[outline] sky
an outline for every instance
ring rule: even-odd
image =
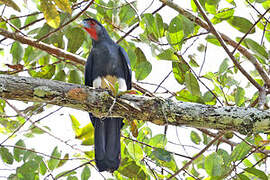
[[[72,145],[77,145],[81,149],[89,150],[88,147],[83,147],[79,146],[80,142],[75,140],[69,116],[70,113],[75,116],[80,122],[83,127],[90,122],[87,112],[77,110],[69,108],[63,108],[46,119],[41,121],[41,125],[48,126],[51,128],[51,133]],[[143,82],[150,82],[155,84],[159,84],[163,78],[171,71],[171,62],[167,61],[157,60],[151,55],[151,51],[148,45],[140,45],[152,65],[152,72]],[[36,151],[43,152],[50,154],[55,146],[58,146],[63,152],[72,152],[72,149],[54,138],[45,134],[46,135],[40,135],[35,138],[29,139],[31,140],[25,138],[27,147],[33,147]],[[218,70],[217,68],[226,56],[223,49],[215,46],[208,43],[207,58],[202,72],[214,71]],[[191,129],[186,127],[177,128],[173,126],[168,126],[168,140],[186,145],[193,145],[191,146],[196,147],[190,140],[189,136]],[[172,73],[167,80],[162,85],[174,92],[181,90],[182,88],[175,80]],[[175,152],[186,153],[191,156],[200,150],[193,148],[184,149],[169,143],[168,144],[167,149]],[[243,36],[225,23],[215,26],[220,32],[230,32],[234,36]],[[165,21],[168,22],[178,14],[173,12],[170,8],[166,7],[160,13]],[[142,12],[152,1],[138,0],[138,13]],[[60,107],[53,107],[49,106],[45,112],[34,116],[32,120],[34,121],[55,110]],[[3,69],[5,63],[9,63],[11,57],[6,55],[9,50],[8,47],[0,45],[0,47],[5,48],[6,53],[5,53],[4,61],[0,61],[0,69]],[[146,123],[153,129],[154,134],[163,133],[164,127]],[[9,100],[10,103],[14,104],[21,109],[27,106],[25,103]],[[28,6],[22,10],[26,14],[32,11],[33,6],[31,5],[31,1],[28,1]],[[181,7],[185,7],[191,9],[189,5],[190,1],[188,0],[183,1],[179,1]],[[151,8],[146,11],[151,12],[161,5],[156,0]],[[103,179],[95,170],[91,169],[92,177],[97,176],[95,179]],[[141,84],[140,85],[151,91],[152,91],[157,87]],[[239,10],[244,7],[243,3],[235,12],[243,15],[242,13],[250,13]],[[8,141],[8,144],[13,144],[18,140],[17,136],[13,139]],[[186,54],[190,54],[197,49],[195,47],[191,47]],[[202,58],[203,54],[196,57],[199,64],[202,63]],[[8,112],[14,114],[14,110],[7,108]],[[243,83],[246,82],[241,74],[238,78],[243,79]],[[183,49],[187,48],[191,44],[185,44]],[[183,159],[177,157],[177,159],[180,163]],[[64,167],[64,169],[70,169],[73,167]],[[139,33],[136,30],[132,35]],[[4,138],[1,134],[0,141]],[[205,44],[205,42],[200,40],[197,42],[201,42]],[[110,173],[104,173],[107,177]],[[12,168],[12,166],[5,166],[8,168]],[[206,90],[201,86],[202,91]],[[22,132],[27,129],[22,128]],[[8,44],[9,40],[4,42]],[[257,38],[258,35],[252,38]],[[181,168],[181,163],[178,164]],[[0,7],[0,13],[2,8]],[[0,168],[1,170],[1,163]]]

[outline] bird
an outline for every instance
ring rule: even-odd
[[[93,18],[88,18],[83,20],[81,24],[92,40],[92,47],[85,66],[85,85],[97,88],[109,89],[117,83],[119,91],[126,91],[131,89],[131,84],[132,74],[129,57],[124,48],[113,41],[104,27],[100,22]],[[122,117],[108,117],[100,118],[96,117],[91,113],[89,112],[90,119],[94,127],[95,162],[97,167],[100,172],[105,171],[113,172],[119,168],[121,157],[121,145],[120,141],[121,129],[124,125]]]

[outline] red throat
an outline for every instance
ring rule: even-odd
[[[98,39],[98,37],[95,29],[93,28],[84,28],[90,35],[93,39],[97,41]]]

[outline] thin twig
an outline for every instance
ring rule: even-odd
[[[163,89],[167,92],[173,96],[176,96],[176,93],[174,92],[172,92],[165,87],[160,85],[159,87]],[[154,86],[156,86],[157,88],[158,84],[148,82],[138,81],[138,83],[143,84]]]
[[[201,73],[206,60],[206,54],[208,45],[207,41],[205,47],[204,51],[204,55],[202,64],[200,68],[198,76],[199,76],[199,78]]]
[[[139,23],[138,23],[135,25],[125,34],[116,42],[118,44],[119,43],[124,39],[132,32],[138,27],[139,27]],[[163,3],[160,7],[153,12],[151,13],[153,14],[157,13],[159,11],[164,7],[166,6],[164,5]]]
[[[263,15],[255,8],[255,6],[251,4],[248,0],[245,1],[261,16]],[[265,20],[269,23],[270,23],[268,19],[264,17]]]
[[[158,180],[157,176],[156,176],[155,172],[147,162],[148,161],[144,160],[145,164],[149,167],[147,168],[150,169],[152,173],[153,174],[155,179]]]
[[[4,140],[0,143],[0,147],[2,145],[14,135],[29,121],[32,116],[29,117],[16,129]],[[37,110],[38,110],[44,106],[40,106]],[[14,106],[9,106],[12,107]]]
[[[266,10],[263,15],[259,17],[259,18],[250,28],[240,40],[237,45],[232,52],[233,55],[238,48],[242,42],[246,37],[254,28],[257,24],[257,22],[258,24],[263,17],[264,19],[264,17],[266,14],[270,9],[270,8]]]
[[[8,21],[11,20],[25,17],[37,15],[42,13],[40,12],[35,12],[33,13],[32,13],[24,15],[11,17],[12,18],[7,19]]]
[[[208,145],[204,148],[189,161],[180,169],[173,174],[173,175],[168,178],[168,180],[170,180],[180,173],[182,171],[185,169],[204,153],[206,150],[210,148],[210,146],[211,146],[223,136],[225,132],[221,131],[219,135],[214,138],[211,142],[208,143],[210,144],[206,144]]]
[[[173,53],[180,59],[178,60],[182,60],[189,68],[198,81],[214,96],[219,103],[223,106],[223,104],[212,90],[205,84],[195,72],[191,67],[185,60],[183,57],[184,56],[182,56],[177,53]]]
[[[60,30],[65,27],[65,26],[69,24],[75,20],[80,16],[93,4],[94,0],[90,1],[92,2],[88,2],[90,3],[80,12],[68,21],[60,26],[60,27],[57,28],[45,35],[38,39],[37,41],[42,41],[46,39],[56,32]]]
[[[4,147],[10,147],[12,148],[19,149],[31,152],[42,155],[48,157],[52,159],[63,160],[81,160],[79,161],[84,160],[89,160],[86,158],[78,158],[80,157],[76,158],[60,158],[46,154],[42,152],[34,151],[36,150],[25,148],[27,147],[12,145],[0,145],[1,148],[1,146]]]
[[[67,171],[56,178],[54,179],[58,179],[65,176],[66,175],[82,167],[88,165],[86,164],[91,164],[92,161],[95,161],[93,160],[86,162],[68,171]]]
[[[43,20],[45,19],[43,18],[39,18],[41,19],[38,19],[18,29],[22,30],[34,24]],[[0,42],[1,43],[8,38],[5,37],[1,39]]]
[[[172,72],[171,70],[158,85],[156,89],[155,89],[153,93],[156,93],[157,91],[160,87],[170,75]]]
[[[9,25],[16,30],[14,31],[17,32],[18,32],[24,36],[26,36],[23,32],[19,31],[21,30],[19,29],[11,23],[8,23],[10,22],[3,17],[0,17],[0,19],[7,23]]]
[[[120,136],[124,138],[138,143],[144,145],[153,149],[157,149],[157,147],[154,147],[146,143],[139,141],[135,139],[133,139],[129,137],[127,137],[123,135]],[[191,157],[184,155],[173,152],[166,150],[168,152],[175,155],[189,159],[193,159]]]
[[[206,15],[204,11],[201,6],[197,0],[194,0],[194,2],[196,5],[199,11],[207,23],[209,27],[211,32],[215,35],[219,42],[235,65],[240,71],[258,90],[262,89],[262,88],[250,75],[239,63],[235,58],[232,53],[231,53],[220,35],[215,29],[213,25]],[[270,82],[270,79],[269,80]]]

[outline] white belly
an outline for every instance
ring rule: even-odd
[[[111,87],[115,87],[115,83],[118,82],[119,86],[119,91],[126,91],[127,89],[126,83],[124,79],[122,78],[117,78],[114,76],[108,75],[106,76],[100,77],[100,76],[96,78],[93,82],[93,87],[98,88],[106,89],[110,89],[111,91]]]

